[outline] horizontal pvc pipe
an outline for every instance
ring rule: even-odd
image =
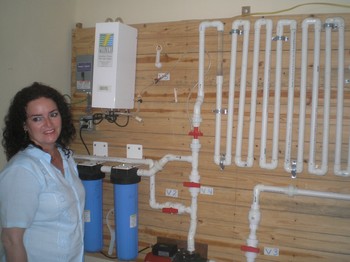
[[[73,155],[73,158],[77,160],[84,160],[102,162],[110,162],[119,163],[138,164],[144,164],[150,166],[148,167],[152,167],[154,165],[154,161],[151,159],[137,159],[129,158],[109,157],[100,156],[84,155]]]
[[[262,192],[267,192],[284,194],[290,196],[290,197],[295,196],[305,196],[312,197],[325,198],[341,200],[350,201],[350,194],[343,194],[330,192],[320,191],[309,190],[299,189],[297,187],[293,186],[281,187],[271,186],[267,186],[260,184],[259,184],[254,187],[254,193],[253,204],[255,205],[259,205],[259,200],[261,191]]]

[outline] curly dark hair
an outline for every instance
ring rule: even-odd
[[[43,97],[51,99],[56,103],[62,119],[62,130],[56,142],[69,156],[70,152],[68,146],[75,136],[76,132],[74,125],[73,125],[71,112],[68,104],[62,94],[55,89],[42,83],[34,82],[33,84],[20,90],[14,97],[11,103],[7,114],[4,119],[5,123],[5,127],[3,130],[3,137],[2,144],[4,148],[7,160],[9,160],[18,152],[25,149],[28,145],[33,143],[25,133],[24,128],[24,124],[27,118],[26,111],[26,107],[30,101]]]

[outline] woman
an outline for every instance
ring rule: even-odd
[[[78,176],[76,165],[68,146],[75,134],[75,129],[72,123],[70,110],[63,96],[56,90],[40,83],[34,83],[30,86],[23,88],[14,97],[5,120],[5,127],[3,131],[3,144],[7,158],[9,162],[0,173],[0,218],[1,238],[5,253],[7,262],[31,261],[35,262],[44,261],[83,261],[83,213],[85,194],[83,186]]]

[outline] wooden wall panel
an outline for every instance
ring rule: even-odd
[[[248,213],[252,202],[253,189],[256,184],[279,186],[292,185],[303,189],[350,194],[350,177],[335,176],[333,172],[337,95],[337,38],[332,38],[332,79],[330,109],[329,171],[324,177],[307,173],[308,145],[305,149],[304,171],[294,179],[283,169],[286,124],[288,85],[288,59],[284,59],[282,65],[282,79],[279,148],[279,164],[275,170],[260,169],[258,164],[260,148],[261,117],[263,89],[264,52],[260,53],[259,78],[256,123],[256,135],[254,153],[255,162],[252,168],[240,168],[233,164],[222,170],[213,163],[215,120],[216,82],[216,67],[217,35],[215,29],[207,29],[206,34],[206,67],[209,67],[208,55],[211,59],[211,66],[205,81],[205,99],[202,108],[203,121],[200,128],[204,135],[200,140],[199,172],[202,186],[213,187],[214,195],[200,195],[198,199],[198,223],[196,242],[208,244],[208,257],[218,262],[245,261],[244,253],[239,249],[245,243],[249,233]],[[131,118],[128,125],[122,128],[104,121],[92,131],[82,131],[82,137],[92,153],[92,141],[109,142],[109,156],[126,157],[126,144],[143,144],[144,158],[157,160],[167,154],[190,155],[191,137],[187,134],[191,130],[190,121],[196,96],[196,84],[198,80],[198,28],[201,20],[187,21],[131,25],[138,29],[136,88],[135,100],[142,98],[142,104],[135,103],[135,111],[144,121],[140,123]],[[260,201],[261,209],[261,221],[257,233],[261,250],[256,261],[288,261],[303,262],[350,261],[350,202],[299,196],[292,197],[270,193],[262,193]],[[189,215],[168,215],[149,208],[149,178],[142,178],[139,188],[139,245],[140,249],[156,243],[157,237],[163,237],[186,240],[189,224]],[[181,185],[190,176],[191,168],[189,163],[172,162],[156,175],[156,195],[159,202],[169,201],[190,204],[189,190]],[[86,95],[76,91],[75,82],[76,55],[93,54],[95,28],[76,28],[72,34],[72,108],[75,122],[78,129],[80,116],[86,115]],[[250,18],[251,24],[247,85],[242,157],[247,155],[252,62],[254,18]],[[227,103],[229,79],[230,51],[231,44],[230,33],[233,18],[221,19],[225,24],[224,45],[224,79],[223,102]],[[274,29],[279,19],[294,19],[298,21],[297,38],[295,104],[299,104],[301,45],[301,24],[306,15],[269,17],[274,21]],[[350,87],[346,83],[344,93],[344,131],[341,165],[346,167],[350,119]],[[312,15],[324,21],[328,17],[342,16],[345,20],[345,78],[350,78],[350,14],[330,14],[326,15]],[[271,56],[271,80],[267,147],[271,149],[274,87],[275,50]],[[242,49],[239,42],[238,47],[235,98],[235,117],[233,135],[233,155],[235,146],[240,77],[240,68]],[[319,116],[323,111],[324,38],[322,33],[321,42],[320,71]],[[107,177],[104,182],[104,216],[113,206],[113,188]],[[312,91],[308,88],[307,94],[305,142],[309,143]],[[164,67],[157,69],[154,65],[157,44],[162,46],[161,61]],[[279,257],[274,257],[263,255],[263,247],[279,247]],[[72,145],[76,154],[87,154],[79,136]],[[170,81],[155,82],[158,72],[170,72]],[[178,189],[179,195],[177,199],[165,197],[166,188]],[[227,116],[223,116],[222,148],[224,148]],[[298,109],[295,105],[293,132],[297,133]],[[109,231],[104,227],[105,251],[109,243]],[[317,142],[316,159],[320,159],[322,145]],[[292,154],[296,154],[297,142],[294,136]],[[312,53],[310,51],[308,69],[312,71]],[[149,249],[140,253],[138,261],[142,261]],[[174,102],[174,88],[177,88],[178,102]],[[313,83],[310,74],[307,79],[308,87]],[[309,42],[311,50],[313,40],[311,31]],[[125,117],[120,117],[120,125],[126,121]],[[323,133],[318,129],[317,141]],[[283,50],[290,48],[287,42]],[[262,44],[265,37],[262,31]],[[94,109],[94,113],[102,110]]]

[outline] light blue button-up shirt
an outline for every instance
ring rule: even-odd
[[[80,262],[84,260],[83,233],[84,222],[83,215],[85,196],[84,188],[79,178],[76,165],[72,156],[68,157],[60,150],[63,161],[64,171],[64,177],[60,171],[51,164],[51,156],[43,151],[31,145],[24,150],[18,153],[12,158],[0,174],[0,220],[2,228],[9,228],[14,227],[25,228],[24,238],[24,242],[29,262],[56,262],[60,261],[69,262]]]

